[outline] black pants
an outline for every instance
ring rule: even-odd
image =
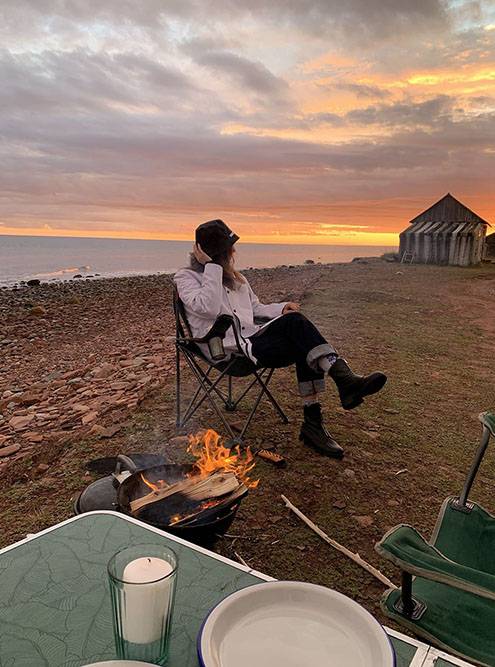
[[[262,366],[270,368],[281,368],[295,363],[300,395],[306,396],[323,391],[325,387],[324,374],[318,366],[318,360],[330,354],[336,354],[334,348],[330,346],[313,323],[300,313],[292,312],[286,314],[267,325],[259,332],[250,337],[252,354]]]

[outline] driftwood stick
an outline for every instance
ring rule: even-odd
[[[250,568],[249,567],[248,563],[246,562],[238,552],[234,551],[234,553],[240,563],[246,567]]]
[[[194,477],[190,478],[156,491],[152,491],[146,495],[130,502],[130,508],[132,513],[137,512],[147,505],[163,500],[179,492],[192,500],[201,500],[216,497],[230,493],[239,487],[239,483],[234,473],[217,472],[212,474],[205,478]]]
[[[361,558],[359,554],[352,552],[348,549],[331,538],[306,516],[283,495],[281,497],[287,507],[293,512],[317,534],[325,541],[334,548],[348,557],[363,568],[383,584],[390,588],[396,588],[396,586],[384,575],[381,572]]]

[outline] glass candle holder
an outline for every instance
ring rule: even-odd
[[[139,660],[165,666],[168,657],[169,649],[169,638],[174,604],[177,567],[177,557],[173,550],[163,546],[142,544],[125,548],[114,555],[108,563],[108,570],[111,594],[116,652],[119,659]]]

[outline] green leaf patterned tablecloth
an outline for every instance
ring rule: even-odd
[[[106,565],[113,553],[130,544],[149,543],[167,544],[175,550],[179,558],[178,587],[168,667],[197,667],[196,637],[201,624],[210,609],[226,596],[239,589],[260,582],[259,578],[213,557],[171,540],[162,533],[158,533],[113,512],[83,515],[27,542],[15,546],[0,553],[0,667],[79,667],[84,664],[115,658]],[[417,649],[403,641],[394,639],[399,667],[408,667]]]
[[[178,584],[169,667],[185,667],[196,665],[196,635],[204,617],[215,604],[234,591],[255,583],[259,583],[259,579],[218,560],[191,549],[116,515],[81,515],[76,520],[0,555],[0,667],[75,667],[100,660],[115,658],[106,565],[111,556],[120,549],[130,544],[149,543],[167,544],[175,550],[179,559]]]

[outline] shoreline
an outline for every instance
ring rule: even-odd
[[[8,291],[17,292],[25,289],[44,288],[54,286],[66,286],[119,280],[171,278],[179,268],[175,270],[144,273],[139,272],[119,274],[109,274],[105,275],[97,273],[92,274],[76,273],[70,278],[55,278],[45,279],[36,277],[21,279],[14,281],[4,282],[0,281],[0,290],[4,292]],[[395,254],[391,252],[374,256],[357,256],[346,262],[322,262],[311,260],[307,260],[299,264],[283,264],[267,267],[249,267],[240,269],[241,273],[251,274],[261,271],[296,270],[312,266],[321,268],[345,265],[364,260],[369,261],[384,260],[386,255]]]

